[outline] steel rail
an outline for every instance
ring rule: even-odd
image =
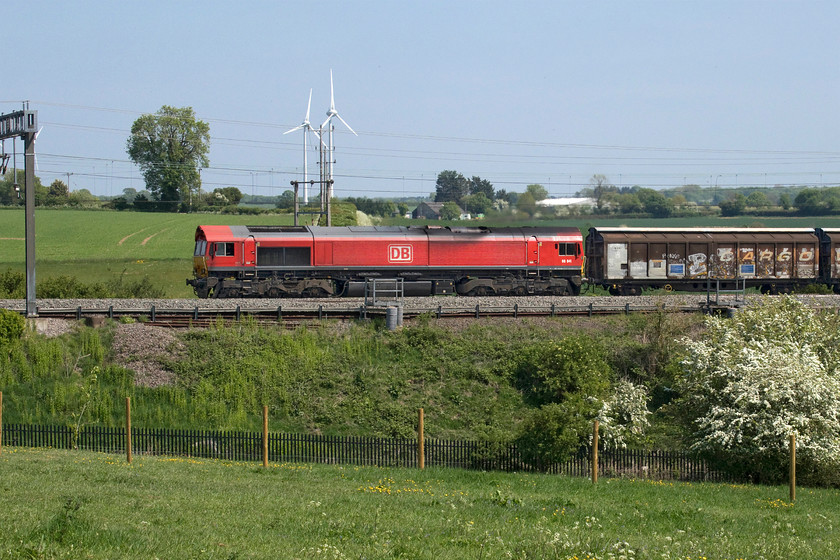
[[[326,320],[361,320],[386,317],[386,308],[379,306],[331,306],[319,305],[311,307],[250,307],[239,305],[224,308],[195,306],[188,308],[162,308],[152,305],[148,307],[74,307],[37,309],[37,317],[81,320],[95,317],[114,319],[129,318],[145,323],[176,327],[207,326],[221,318],[227,321],[238,321],[249,317],[261,322],[282,323],[293,325]],[[689,305],[671,306],[624,302],[620,304],[591,303],[586,304],[538,306],[525,306],[517,304],[506,306],[448,306],[440,305],[429,308],[403,307],[403,318],[408,321],[424,316],[440,319],[456,318],[535,317],[583,316],[662,312],[675,313],[722,313],[733,308],[725,305]]]

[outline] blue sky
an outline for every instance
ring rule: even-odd
[[[157,111],[162,105],[191,106],[211,129],[210,168],[202,172],[205,189],[234,185],[247,194],[278,195],[301,173],[303,159],[300,134],[282,134],[302,121],[310,88],[313,92],[311,122],[320,125],[329,106],[329,71],[334,71],[336,107],[359,137],[336,125],[336,196],[417,196],[433,192],[436,175],[447,168],[490,180],[498,188],[522,192],[529,183],[543,183],[553,196],[569,195],[587,185],[594,174],[605,174],[614,184],[671,187],[689,183],[720,187],[785,184],[840,185],[840,2],[622,2],[492,1],[220,2],[214,1],[68,2],[32,0],[4,8],[5,69],[0,84],[0,113],[18,110],[25,99],[39,112],[38,174],[46,184],[57,178],[99,194],[120,194],[125,187],[143,189],[142,176],[124,152],[128,130],[138,115]],[[317,153],[309,152],[310,175],[317,174]]]

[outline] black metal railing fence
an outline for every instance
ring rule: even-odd
[[[415,467],[418,463],[418,441],[414,439],[279,433],[268,432],[268,460],[273,463],[313,463],[392,467]],[[161,455],[257,462],[263,460],[263,436],[261,432],[131,428],[132,451],[134,455]],[[600,476],[646,478],[660,480],[701,481],[724,481],[727,477],[713,469],[703,460],[688,453],[675,451],[618,449],[599,451],[598,459]],[[3,446],[48,447],[60,449],[75,449],[115,454],[126,453],[126,433],[124,428],[85,426],[77,431],[67,426],[47,426],[4,424],[1,429]],[[522,459],[515,445],[476,441],[425,438],[424,443],[424,461],[426,467],[437,467],[526,472],[536,470]],[[591,449],[583,448],[568,461],[550,466],[546,472],[571,476],[591,476]]]

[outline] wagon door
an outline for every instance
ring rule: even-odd
[[[628,252],[626,243],[607,243],[607,278],[611,280],[616,279],[622,279],[626,277],[627,273],[627,262]]]
[[[707,277],[709,268],[709,246],[705,243],[689,243],[688,248],[687,263],[688,267],[687,278],[703,278]]]
[[[719,243],[716,247],[713,264],[713,268],[712,273],[715,278],[727,279],[736,277],[736,247],[734,243]]]
[[[775,246],[771,243],[758,243],[756,251],[756,275],[760,278],[771,278],[775,276]]]
[[[738,275],[742,278],[753,278],[756,274],[756,244],[740,244],[738,252]]]
[[[815,278],[817,275],[817,251],[815,243],[801,243],[797,245],[796,258],[796,276],[799,278]]]
[[[629,253],[630,251],[629,276],[631,278],[647,278],[648,262],[648,247],[647,243],[639,242],[630,243]]]
[[[666,278],[667,247],[665,243],[651,243],[649,246],[649,257],[648,276],[651,278]]]

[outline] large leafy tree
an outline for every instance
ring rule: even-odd
[[[838,484],[840,477],[836,474],[840,463],[840,377],[838,367],[840,356],[840,323],[836,315],[815,313],[791,296],[747,308],[732,319],[709,317],[706,322],[707,331],[704,337],[684,340],[687,353],[682,363],[685,375],[680,388],[683,396],[680,406],[690,427],[693,448],[722,462],[718,465],[759,481],[777,482],[785,478],[790,434],[795,433],[797,438],[797,459],[804,479],[811,483]]]
[[[10,168],[5,175],[0,176],[0,205],[24,205],[25,201],[25,171],[22,169],[17,169],[15,174]],[[34,182],[35,194],[35,204],[39,206],[44,204],[48,193],[47,188],[43,186],[39,177],[35,176]],[[16,181],[20,190],[21,191],[17,192],[13,188]],[[16,175],[17,181],[14,180]]]
[[[143,173],[147,188],[158,203],[158,207],[163,210],[176,211],[181,201],[188,200],[192,192],[197,192],[200,187],[200,167],[209,165],[208,153],[210,140],[209,125],[197,119],[192,107],[178,108],[164,105],[157,113],[143,115],[133,123],[127,145],[128,155],[140,168]]]
[[[490,201],[495,197],[494,186],[489,181],[474,175],[469,181],[469,193],[472,195],[483,193]]]
[[[439,173],[436,183],[435,202],[446,202],[450,201],[458,203],[465,196],[469,193],[470,184],[464,176],[456,171],[452,170],[446,170]]]

